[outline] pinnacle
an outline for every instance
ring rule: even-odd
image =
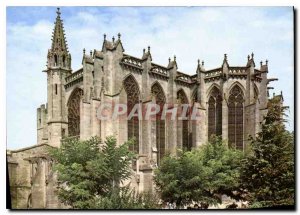
[[[60,8],[58,7],[56,12],[58,17],[60,16],[61,12],[60,13]]]
[[[57,8],[56,15],[57,13],[56,19],[54,23],[54,28],[52,32],[51,43],[52,43],[49,52],[47,63],[48,67],[58,67],[71,68],[71,63],[69,58],[67,57],[70,56],[70,55],[68,50],[66,38],[63,22],[61,19],[61,12],[59,8]]]
[[[224,60],[227,61],[227,54],[224,54]]]
[[[65,31],[63,26],[63,22],[61,19],[60,14],[61,16],[60,8],[57,8],[57,12],[56,10],[57,15],[55,23],[55,25],[54,29],[52,33],[52,50],[56,49],[61,50],[68,50],[67,45],[65,34]]]

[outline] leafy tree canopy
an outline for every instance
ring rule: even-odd
[[[117,147],[116,138],[111,136],[106,139],[104,143],[95,137],[85,141],[81,141],[75,138],[68,138],[63,140],[60,148],[55,148],[50,150],[50,154],[56,162],[54,168],[57,172],[57,176],[59,185],[58,196],[61,201],[72,208],[87,209],[91,209],[95,208],[102,209],[140,208],[148,207],[144,202],[145,196],[135,194],[130,188],[120,186],[125,180],[130,178],[132,173],[131,166],[131,162],[135,155],[128,148],[134,141],[129,141]]]
[[[240,162],[243,156],[241,152],[237,150],[229,149],[226,143],[222,142],[220,138],[215,137],[208,143],[190,151],[180,151],[178,156],[166,156],[162,161],[161,165],[155,172],[154,180],[161,194],[162,200],[166,202],[176,202],[176,206],[181,206],[195,202],[200,202],[214,205],[221,202],[221,195],[225,194],[233,198],[237,199],[241,198],[239,190],[239,176]]]
[[[294,135],[285,129],[284,120],[286,107],[282,106],[281,100],[279,96],[277,96],[270,100],[268,104],[268,112],[262,125],[262,129],[255,138],[251,138],[251,145],[252,151],[243,162],[243,167],[241,171],[241,179],[243,187],[248,191],[249,200],[252,207],[271,207],[285,205],[294,205],[294,191],[295,184],[294,177]]]

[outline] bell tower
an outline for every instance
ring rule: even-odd
[[[60,146],[60,141],[67,133],[68,126],[66,100],[64,84],[65,86],[65,78],[71,74],[71,55],[68,50],[66,39],[63,26],[63,22],[60,17],[61,13],[59,8],[57,8],[57,15],[53,32],[51,49],[48,50],[47,61],[47,68],[45,71],[47,74],[47,81],[48,121],[48,144],[55,146]]]
[[[55,23],[55,25],[52,37],[52,42],[51,49],[48,50],[47,63],[47,68],[58,68],[58,67],[62,68],[66,70],[71,70],[71,55],[68,50],[67,44],[65,36],[65,30],[64,32],[63,22],[60,17],[61,13],[59,8],[57,8],[57,15]]]

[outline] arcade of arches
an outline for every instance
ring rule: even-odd
[[[240,87],[236,85],[230,91],[228,102],[228,139],[231,147],[243,150],[244,105],[244,97],[243,92]],[[222,134],[222,102],[223,100],[221,92],[217,87],[213,87],[208,98],[208,136],[211,137],[212,135],[221,136]],[[72,93],[68,102],[68,130],[69,136],[78,136],[80,133],[80,103],[83,92],[81,89],[77,88]],[[162,107],[157,115],[155,124],[156,132],[156,144],[158,152],[157,162],[159,163],[165,153],[166,147],[166,121],[161,119]],[[128,111],[128,115],[131,111],[135,104],[139,104],[139,100],[140,94],[139,87],[135,80],[132,76],[128,76],[123,83],[127,97]],[[127,123],[128,139],[133,138],[135,139],[135,143],[131,149],[138,153],[139,151],[139,121],[137,116],[133,116]],[[182,147],[188,150],[192,148],[189,132],[189,120],[182,120],[177,123],[181,127]],[[157,82],[152,86],[151,91],[153,102],[163,107],[166,102],[166,98],[162,88]],[[188,99],[184,91],[182,89],[177,92],[177,100],[179,104],[188,104]]]

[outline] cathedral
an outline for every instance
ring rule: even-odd
[[[103,45],[89,52],[83,48],[82,67],[76,70],[71,69],[72,59],[68,47],[60,11],[58,10],[52,37],[52,43],[47,55],[47,68],[43,71],[47,77],[47,103],[37,108],[37,145],[17,150],[7,150],[7,159],[11,189],[12,208],[64,208],[54,192],[57,188],[55,175],[52,170],[53,161],[47,154],[47,149],[53,147],[59,147],[63,138],[70,137],[76,137],[85,140],[93,136],[99,136],[102,140],[109,136],[114,135],[119,145],[132,138],[136,139],[132,149],[139,155],[133,166],[133,175],[130,182],[139,192],[153,190],[153,170],[159,165],[161,160],[166,153],[175,154],[177,149],[184,148],[189,150],[207,142],[212,135],[217,135],[228,141],[229,146],[243,151],[247,149],[249,135],[253,136],[260,131],[262,121],[267,109],[269,83],[277,79],[268,79],[268,61],[257,66],[254,60],[254,54],[248,55],[241,66],[232,66],[225,55],[219,67],[206,71],[203,61],[195,64],[196,70],[194,76],[178,70],[176,58],[170,59],[166,65],[159,65],[152,61],[150,46],[144,49],[140,56],[132,56],[124,52],[123,42],[120,34],[110,40],[104,34]],[[151,120],[139,119],[135,115],[130,119],[118,118],[110,120],[100,120],[97,116],[98,107],[102,104],[127,104],[129,113],[135,104],[141,105],[154,104],[162,105],[167,104],[168,112],[187,104],[197,110],[197,119],[186,118],[182,120],[162,119]]]

